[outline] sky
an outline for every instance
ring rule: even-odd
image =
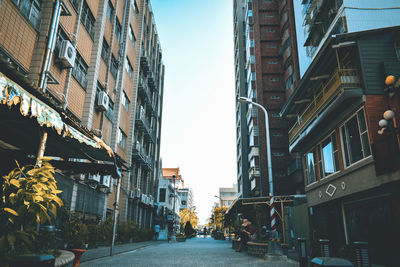
[[[164,87],[164,96],[162,124],[161,147],[162,167],[167,168],[179,167],[186,186],[192,188],[194,196],[194,204],[201,224],[204,224],[211,214],[213,204],[219,200],[213,196],[218,195],[218,187],[231,187],[236,181],[236,154],[234,73],[232,0],[204,0],[200,1],[186,0],[152,0],[151,3],[163,53],[163,60],[166,67]]]

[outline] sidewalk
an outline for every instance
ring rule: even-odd
[[[114,255],[134,250],[146,247],[152,245],[165,243],[167,241],[145,241],[143,242],[131,243],[116,245],[114,246],[113,255]],[[81,262],[84,262],[96,259],[110,256],[110,246],[102,246],[104,247],[100,247],[88,250],[82,255]]]

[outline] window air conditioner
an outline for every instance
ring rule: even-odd
[[[100,183],[101,177],[99,174],[89,174],[88,179],[90,181],[95,181],[99,183]]]
[[[135,191],[134,190],[130,190],[129,193],[129,198],[132,199],[135,197]]]
[[[141,192],[140,188],[136,188],[134,192],[135,192],[134,195],[135,198],[140,198]]]
[[[111,183],[111,176],[109,175],[105,175],[104,177],[103,175],[100,183],[101,186],[109,188]]]
[[[109,98],[106,92],[104,91],[102,91],[99,93],[97,107],[101,110],[107,111],[108,110]]]
[[[63,64],[64,67],[69,68],[73,68],[74,66],[76,54],[76,51],[74,47],[70,41],[68,40],[63,40],[61,44],[60,50],[59,53],[59,59]]]

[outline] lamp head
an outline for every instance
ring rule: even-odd
[[[244,97],[238,97],[237,100],[238,101],[242,103],[248,103],[246,104],[252,103],[251,99]]]
[[[379,124],[380,127],[385,128],[388,126],[388,121],[384,119],[383,119],[381,120],[380,120],[378,124]]]
[[[383,116],[385,120],[389,120],[388,121],[393,119],[395,115],[395,114],[392,110],[388,110],[384,112]]]

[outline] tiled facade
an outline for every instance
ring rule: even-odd
[[[293,183],[293,172],[289,172],[288,168],[291,164],[293,156],[288,153],[287,123],[279,114],[285,100],[291,93],[299,78],[296,35],[293,8],[293,2],[289,0],[283,1],[234,1],[234,33],[235,55],[235,81],[236,97],[243,96],[249,98],[265,107],[269,116],[269,125],[271,145],[271,155],[274,182],[275,186],[275,194],[290,194],[303,186]],[[265,120],[263,112],[256,107],[252,107],[238,102],[236,106],[238,190],[238,197],[248,197],[267,196],[269,191],[268,182],[266,137],[265,128]]]
[[[75,120],[96,134],[120,156],[129,170],[123,173],[120,203],[120,221],[134,220],[144,227],[151,227],[153,201],[142,202],[142,195],[146,195],[146,199],[153,199],[155,182],[158,177],[158,172],[162,107],[164,68],[161,49],[150,3],[146,0],[131,0],[123,1],[109,0],[89,1],[65,0],[63,4],[53,51],[50,55],[51,64],[48,71],[56,82],[52,83],[50,77],[43,91],[57,102]],[[1,3],[0,14],[0,51],[18,66],[18,71],[29,77],[30,84],[34,87],[40,87],[42,80],[41,76],[46,57],[46,49],[51,30],[52,18],[59,1],[41,0],[20,1],[16,0],[6,0]],[[105,216],[113,210],[116,189],[114,180],[107,194],[93,190],[106,203],[101,212],[88,210],[84,211],[94,216]],[[59,55],[63,40],[68,40],[76,54],[73,68],[67,68],[61,62]],[[67,199],[67,203],[77,203],[84,200],[79,198],[80,187],[86,185],[75,180],[70,196],[74,199]],[[98,100],[101,94],[106,94],[110,100],[106,109],[99,107]],[[135,196],[130,192],[140,188],[140,194]],[[69,179],[68,174],[59,174],[65,179]],[[74,210],[75,204],[69,207]]]

